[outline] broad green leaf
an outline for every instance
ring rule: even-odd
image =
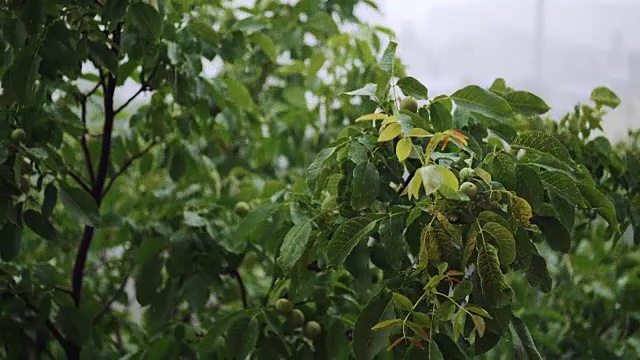
[[[459,338],[463,331],[466,319],[466,312],[462,310],[458,310],[458,311],[454,317],[453,322],[453,340],[457,342]]]
[[[397,137],[401,133],[402,129],[402,127],[400,123],[394,122],[395,123],[391,123],[383,128],[380,133],[379,137],[377,141],[379,142],[388,141],[393,139]]]
[[[276,203],[269,203],[253,210],[246,215],[238,225],[235,231],[231,237],[233,243],[226,244],[225,248],[232,253],[239,253],[244,250],[248,242],[258,228],[274,214],[278,210],[280,205]]]
[[[400,139],[396,146],[396,155],[399,161],[403,161],[407,159],[411,153],[413,146],[411,139],[408,137],[403,137],[405,138]]]
[[[393,41],[390,41],[382,56],[380,60],[380,68],[388,74],[392,74],[394,66],[396,49],[397,49],[397,43]]]
[[[209,285],[206,280],[202,275],[195,274],[190,276],[186,279],[182,285],[182,293],[185,299],[194,310],[199,312],[204,309],[206,304],[209,299],[210,295]]]
[[[343,93],[343,94],[353,96],[370,96],[375,98],[376,97],[376,93],[377,85],[373,83],[367,83],[361,88],[347,92]]]
[[[395,307],[405,311],[409,311],[409,312],[413,310],[413,303],[405,296],[399,293],[394,292],[392,295],[393,300]]]
[[[429,336],[428,335],[421,325],[418,324],[411,321],[406,321],[405,325],[409,328],[417,335],[421,338],[427,341],[429,340]]]
[[[130,4],[127,13],[130,14],[133,26],[137,27],[140,32],[145,38],[154,40],[160,37],[162,22],[161,16],[153,6],[140,2],[135,2]]]
[[[554,171],[545,171],[540,174],[541,180],[545,188],[551,193],[564,199],[574,206],[584,207],[586,206],[585,202],[575,181],[570,177],[562,172]]]
[[[57,202],[58,195],[58,191],[54,184],[50,183],[45,187],[43,203],[42,202],[41,213],[43,217],[48,218],[52,215],[54,209]]]
[[[23,219],[25,224],[35,233],[43,238],[47,240],[55,241],[57,238],[57,234],[55,229],[51,223],[46,219],[42,215],[42,214],[34,210],[30,209],[23,212]]]
[[[442,177],[442,185],[446,186],[456,191],[459,189],[459,183],[457,178],[455,174],[449,169],[445,167],[440,165],[436,165]]]
[[[496,301],[498,298],[505,285],[504,278],[500,268],[498,252],[493,245],[486,243],[480,249],[478,253],[477,264],[478,273],[480,277],[482,290],[488,297],[491,301]]]
[[[335,152],[337,148],[335,147],[330,147],[322,150],[317,154],[313,162],[309,166],[306,172],[307,177],[307,181],[312,182],[317,178],[321,171],[324,165],[324,162],[332,156]]]
[[[535,344],[529,331],[525,323],[518,316],[513,316],[512,321],[515,330],[518,337],[524,348],[527,359],[536,360],[542,360],[543,358],[537,349]]]
[[[453,128],[453,120],[451,112],[441,101],[435,101],[430,103],[429,108],[429,113],[431,122],[433,126],[436,131],[444,131]]]
[[[443,174],[440,170],[439,166],[433,164],[419,169],[423,186],[427,196],[435,192],[440,188],[444,181]]]
[[[501,183],[505,188],[510,189],[514,188],[516,185],[516,176],[515,178],[516,163],[515,159],[510,155],[503,152],[497,152],[486,156],[485,168],[491,175],[492,180]]]
[[[488,222],[483,227],[483,231],[495,239],[498,245],[500,262],[505,265],[510,265],[515,259],[516,251],[515,240],[512,234],[509,230],[498,223],[494,222]]]
[[[289,271],[298,260],[305,250],[312,230],[311,223],[308,221],[293,226],[286,234],[280,248],[280,253],[277,259],[277,263],[285,272]]]
[[[544,197],[544,187],[536,169],[527,165],[516,165],[516,192],[522,197],[527,200],[534,210],[538,210],[542,204]]]
[[[470,295],[473,289],[473,285],[471,281],[465,279],[460,282],[455,286],[452,297],[455,300],[460,301],[464,299],[469,295]]]
[[[431,328],[432,324],[431,316],[427,314],[419,312],[413,312],[411,315],[418,324],[426,328]]]
[[[546,114],[551,108],[539,97],[531,93],[524,91],[514,91],[504,95],[504,97],[510,105],[514,111],[526,116],[532,116]]]
[[[569,230],[562,225],[559,220],[553,217],[543,216],[537,216],[532,218],[531,222],[539,227],[543,235],[552,249],[564,253],[568,253],[571,247],[571,236]]]
[[[405,221],[404,217],[391,215],[382,219],[379,227],[380,241],[385,253],[386,260],[392,267],[398,271],[402,269],[404,259],[407,257],[408,247],[404,235]]]
[[[369,233],[374,229],[378,222],[378,220],[371,221],[371,220],[365,217],[358,217],[349,219],[343,223],[337,228],[328,244],[327,250],[328,264],[330,265],[337,266],[341,265],[358,243],[368,237]]]
[[[260,32],[257,32],[250,35],[250,40],[254,43],[259,46],[262,51],[269,57],[271,61],[277,61],[277,51],[276,46],[272,39],[264,33]]]
[[[247,88],[239,81],[235,79],[231,78],[226,78],[224,81],[227,86],[228,94],[229,99],[240,107],[246,110],[252,107],[253,103],[251,95]]]
[[[511,144],[511,146],[516,148],[536,151],[552,157],[554,157],[563,162],[570,163],[570,156],[568,151],[560,141],[553,136],[539,131],[525,131],[518,135]]]
[[[499,96],[484,89],[476,85],[470,85],[455,92],[450,96],[458,106],[460,106],[489,117],[500,119],[510,118],[513,114],[513,112],[508,102]]]
[[[597,87],[591,92],[590,99],[599,106],[605,106],[609,107],[613,109],[617,108],[621,102],[620,98],[610,89],[606,87]]]
[[[616,215],[616,209],[613,203],[599,190],[593,186],[583,183],[579,183],[580,192],[592,208],[600,215],[613,227],[617,227],[618,223]]]
[[[361,210],[370,206],[377,197],[379,190],[379,174],[377,168],[369,161],[357,164],[353,171],[353,179],[351,183],[351,204],[355,210]]]
[[[82,189],[61,184],[60,187],[60,198],[62,203],[68,211],[78,219],[82,224],[94,227],[99,223],[100,219],[99,210],[98,206],[92,197],[87,192]]]
[[[185,210],[183,213],[183,219],[185,224],[190,227],[201,227],[206,225],[207,221],[207,219],[203,217],[195,211],[191,211]]]
[[[212,44],[215,44],[220,41],[218,36],[213,28],[211,24],[207,24],[197,19],[193,19],[187,24],[187,29],[191,30],[195,34],[200,38]],[[256,44],[259,46],[261,44]]]
[[[412,77],[403,77],[397,81],[396,85],[400,88],[404,95],[413,97],[419,100],[423,100],[428,98],[428,89],[420,82],[416,79]]]
[[[234,359],[246,359],[249,354],[255,349],[258,339],[260,330],[257,318],[253,316],[251,317],[242,317],[234,321],[232,325],[229,328],[225,337],[226,353],[229,356]]]
[[[384,120],[390,117],[389,115],[382,113],[371,113],[373,114],[369,114],[361,116],[354,121],[358,122],[363,121],[380,120]]]
[[[381,330],[389,328],[395,325],[403,323],[401,319],[388,319],[390,320],[385,320],[380,322],[371,328],[372,331]]]
[[[126,12],[129,0],[107,0],[102,10],[102,18],[105,20],[113,23],[118,21]]]
[[[379,353],[389,345],[389,338],[392,329],[386,329],[375,331],[371,330],[374,326],[382,321],[396,318],[390,293],[382,293],[377,295],[366,305],[358,316],[353,329],[353,348],[356,360],[373,360],[376,356]]]

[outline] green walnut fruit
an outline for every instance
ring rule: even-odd
[[[239,201],[241,202],[237,202],[234,208],[234,213],[239,216],[242,217],[246,216],[250,209],[249,204],[243,201]]]
[[[476,185],[470,182],[465,182],[460,185],[460,191],[464,193],[471,198],[474,198],[477,194],[478,190]]]
[[[407,97],[402,100],[400,105],[401,109],[405,109],[414,113],[417,113],[418,108],[418,104],[416,100],[412,97],[408,96],[410,97]]]
[[[305,318],[304,314],[301,310],[297,309],[293,309],[289,315],[288,320],[289,325],[293,328],[298,328],[302,326],[305,322]]]
[[[16,129],[14,129],[11,134],[11,140],[14,142],[21,142],[25,140],[26,138],[26,133],[24,129],[18,128]]]
[[[464,168],[460,170],[459,175],[459,179],[463,181],[469,180],[470,179],[475,175],[475,171],[471,168]]]
[[[318,337],[321,333],[322,329],[321,330],[321,326],[318,322],[314,321],[308,321],[304,326],[302,332],[304,336],[310,339],[314,339]]]
[[[292,311],[294,306],[293,305],[289,300],[284,298],[279,298],[275,303],[275,308],[277,312],[283,315],[289,315]]]

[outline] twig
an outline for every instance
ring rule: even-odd
[[[68,172],[69,176],[75,180],[82,188],[90,194],[92,194],[92,191],[88,184],[78,175],[73,172],[74,171],[68,170]]]
[[[98,322],[100,318],[106,314],[111,308],[111,306],[116,300],[124,290],[124,289],[129,278],[129,275],[126,275],[119,286],[108,301],[105,303],[103,307],[93,320],[94,324]]]
[[[143,91],[148,90],[149,86],[149,82],[154,76],[156,72],[158,64],[157,63],[147,78],[141,81],[141,85],[137,92],[130,97],[126,102],[117,108],[114,112],[114,114],[118,114],[119,113],[131,103],[136,97],[140,95]]]
[[[71,295],[73,294],[71,290],[64,288],[56,286],[52,288],[54,290],[66,293],[66,294]]]
[[[120,176],[125,173],[128,168],[138,159],[142,157],[152,149],[156,145],[159,143],[157,140],[153,140],[150,144],[138,153],[132,156],[132,157],[125,161],[120,170],[113,175],[109,180],[104,189],[102,196],[106,195],[106,194],[117,179]]]
[[[83,95],[83,98],[87,99],[88,98],[92,96],[99,88],[104,80],[102,76],[100,76],[100,79],[96,84],[90,91]]]
[[[245,285],[241,276],[237,269],[233,269],[230,274],[233,277],[237,280],[239,287],[243,308],[247,309],[248,307],[248,302],[247,291]]]

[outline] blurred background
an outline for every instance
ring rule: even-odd
[[[383,25],[396,31],[400,56],[407,65],[409,74],[426,84],[433,95],[450,93],[470,83],[488,87],[496,77],[503,77],[510,86],[535,93],[543,97],[552,108],[551,115],[560,116],[571,110],[576,103],[587,101],[592,88],[601,85],[608,86],[621,96],[624,104],[610,114],[604,125],[606,135],[613,141],[624,139],[628,129],[640,128],[640,0],[389,0],[379,0],[380,13],[365,7],[360,8],[361,18],[369,23]]]

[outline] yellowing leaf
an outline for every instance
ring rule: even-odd
[[[407,193],[410,200],[413,198],[418,198],[419,196],[420,185],[422,184],[422,178],[420,169],[418,169],[414,174],[413,178],[403,192],[404,195],[405,191]]]
[[[426,160],[430,159],[433,152],[437,146],[445,137],[444,133],[439,132],[434,134],[427,146],[425,150],[425,154],[424,155]]]
[[[439,165],[437,165],[440,173],[442,177],[442,184],[443,184],[455,190],[459,190],[459,183],[457,178],[453,172],[447,168]]]
[[[356,122],[365,121],[382,120],[386,119],[390,116],[389,115],[382,113],[375,113],[371,114],[363,115],[355,120]]]
[[[512,196],[511,201],[512,199],[512,211],[516,220],[526,225],[530,225],[530,220],[533,215],[532,213],[532,209],[529,203],[524,199],[520,197],[516,196]]]
[[[484,309],[476,305],[468,304],[463,307],[468,311],[479,315],[480,315],[486,318],[492,319],[492,316]]]
[[[432,134],[425,130],[421,128],[412,128],[408,133],[407,135],[410,137],[427,137],[432,135]]]
[[[385,320],[378,323],[370,329],[375,331],[385,329],[394,326],[394,325],[402,323],[402,319],[392,319],[388,320]]]
[[[401,133],[402,129],[402,125],[396,122],[395,122],[390,124],[383,128],[377,141],[380,142],[387,141],[391,140],[395,138]]]
[[[484,319],[481,317],[477,315],[472,315],[472,318],[475,328],[481,338],[484,334],[486,329],[486,325]]]
[[[383,126],[392,123],[397,123],[399,120],[400,119],[396,116],[389,116],[388,118],[384,119],[381,125]]]
[[[401,138],[396,147],[396,154],[397,156],[399,161],[403,161],[408,158],[411,153],[411,152],[413,145],[410,138]]]
[[[477,175],[485,181],[485,183],[490,184],[492,180],[492,177],[490,173],[479,167],[475,169],[474,168],[476,175]]]

